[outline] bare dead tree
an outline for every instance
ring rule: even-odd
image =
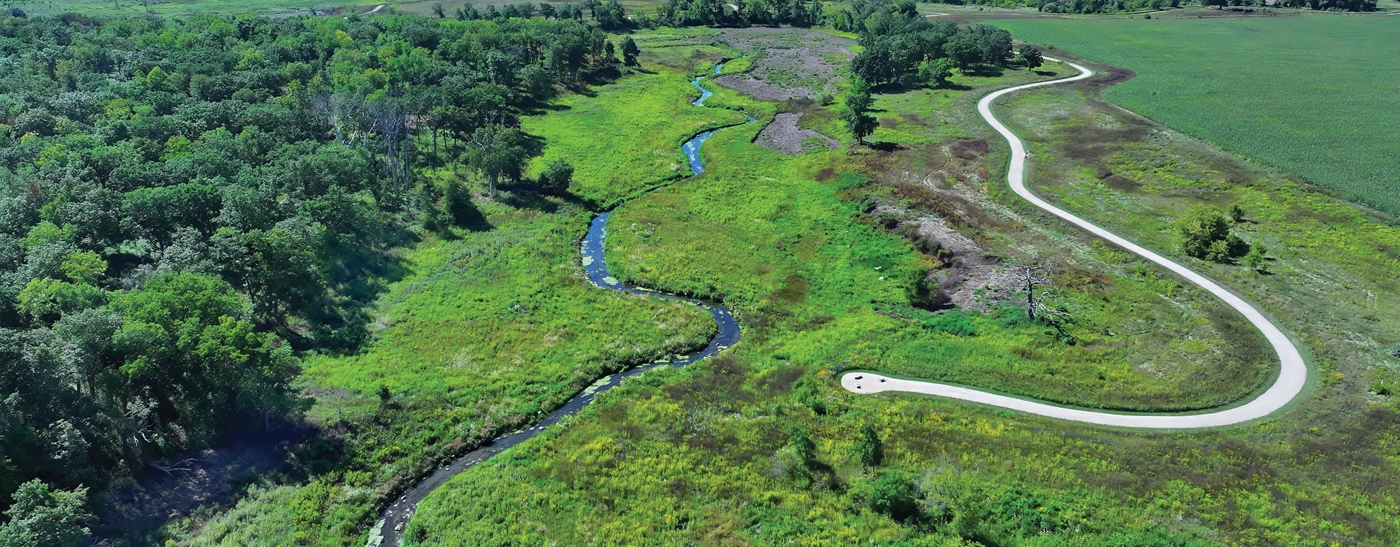
[[[403,169],[401,156],[400,144],[405,140],[409,133],[409,120],[412,113],[397,100],[387,99],[375,102],[369,105],[370,121],[373,128],[383,138],[389,173],[393,182],[395,194],[400,192]]]
[[[159,462],[148,462],[149,465],[167,474],[167,476],[174,477],[176,472],[188,472],[193,470],[188,464],[202,460],[194,458],[187,458],[183,460],[167,466],[163,465]]]
[[[342,145],[346,144],[345,136],[346,130],[354,126],[364,105],[364,97],[346,92],[339,92],[324,91],[308,95],[307,104],[310,110],[324,123],[334,130],[337,142]]]
[[[1070,313],[1061,306],[1053,305],[1057,292],[1052,279],[1045,267],[1037,264],[1026,264],[1017,267],[1017,285],[1026,293],[1026,311],[1028,319],[1034,320],[1038,317],[1058,326],[1061,321],[1069,318]]]

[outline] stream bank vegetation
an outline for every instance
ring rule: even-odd
[[[846,544],[930,545],[1097,544],[1157,545],[1395,543],[1400,362],[1382,349],[1396,343],[1395,224],[1098,103],[1089,85],[1012,97],[1012,122],[1037,154],[1033,184],[1074,211],[1204,270],[1278,317],[1311,354],[1320,380],[1313,395],[1276,420],[1193,434],[1104,430],[916,395],[850,395],[834,380],[841,369],[866,368],[1092,408],[1162,411],[1208,408],[1242,400],[1268,381],[1273,364],[1262,338],[1229,309],[1156,269],[1033,210],[997,183],[1006,152],[974,114],[975,99],[989,89],[1066,75],[1060,66],[1014,68],[1000,32],[959,29],[1002,52],[956,71],[928,69],[944,57],[932,48],[869,91],[867,147],[844,130],[834,96],[850,85],[835,72],[810,82],[755,48],[764,29],[656,29],[617,40],[571,16],[559,18],[195,18],[188,21],[1,18],[7,51],[23,61],[0,66],[7,112],[4,213],[23,222],[7,223],[4,389],[5,450],[0,481],[14,503],[1,537],[57,523],[129,543],[361,545],[379,507],[429,470],[473,445],[526,425],[602,374],[702,345],[715,326],[700,309],[594,289],[580,275],[576,248],[595,207],[625,201],[609,221],[608,259],[615,276],[644,287],[724,300],[745,330],[743,344],[687,369],[658,368],[607,393],[575,417],[459,476],[427,499],[405,533],[411,545],[487,545],[559,543]],[[194,477],[208,448],[235,437],[232,415],[263,440],[269,427],[293,432],[274,467],[230,478],[235,505],[174,503],[154,518],[120,502],[148,484],[137,468]],[[800,92],[779,104],[721,89],[698,109],[691,80],[740,55],[730,68]],[[751,144],[777,113],[800,114],[796,126],[841,140],[841,151],[816,146],[788,157]],[[1188,257],[1183,232],[1268,246],[1263,268]],[[1073,313],[1058,325],[1027,315],[1017,269],[1044,267],[1056,305]],[[742,111],[758,121],[721,130],[705,144],[706,175],[686,179],[677,145],[701,130],[743,122]],[[896,3],[866,16],[922,28]],[[794,57],[843,66],[856,49]],[[1230,211],[1222,234],[1215,211],[1183,223],[1194,205]],[[629,41],[641,67],[625,67]],[[111,494],[83,509],[97,487]]]
[[[1107,430],[910,394],[859,396],[839,388],[837,371],[865,368],[1100,408],[1200,408],[1240,400],[1267,383],[1274,362],[1263,338],[1226,307],[1150,265],[1071,229],[1024,203],[998,181],[1006,150],[975,117],[974,102],[986,90],[1054,76],[1065,69],[1047,65],[1044,74],[1016,70],[950,76],[951,87],[890,88],[872,93],[873,147],[857,147],[831,105],[803,104],[803,126],[843,138],[843,151],[782,156],[749,144],[776,109],[721,89],[707,104],[744,105],[761,123],[722,130],[706,142],[706,173],[625,203],[610,218],[609,267],[628,283],[723,299],[745,328],[745,341],[721,356],[685,369],[653,371],[610,392],[567,423],[459,476],[424,502],[406,534],[409,545],[499,545],[526,542],[763,545],[799,540],[810,545],[1051,545],[1390,544],[1397,538],[1393,446],[1400,441],[1400,401],[1384,387],[1400,379],[1400,364],[1382,350],[1395,340],[1394,298],[1393,223],[1109,107],[1093,98],[1097,81],[1013,97],[1001,108],[1033,146],[1033,185],[1074,211],[1204,271],[1272,313],[1308,349],[1320,382],[1295,410],[1269,421],[1220,430],[1185,433]],[[1188,257],[1176,221],[1203,204],[1227,211],[1224,235],[1269,247],[1269,271]],[[1026,263],[1046,266],[1059,303],[1074,312],[1064,331],[1027,318],[1015,271]]]
[[[693,307],[598,291],[580,277],[576,246],[592,213],[564,189],[575,179],[565,161],[530,167],[543,142],[517,125],[556,97],[620,75],[611,40],[599,28],[569,19],[470,21],[403,16],[266,19],[207,15],[179,21],[155,18],[29,17],[0,13],[0,47],[12,62],[0,65],[1,147],[0,152],[0,389],[1,397],[0,505],[13,509],[0,535],[27,538],[66,518],[111,541],[339,545],[359,543],[383,500],[445,458],[522,425],[610,371],[702,347],[715,329],[707,314]],[[238,495],[238,507],[218,516],[218,504]]]

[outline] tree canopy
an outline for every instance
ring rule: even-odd
[[[579,5],[542,9],[531,4],[417,16],[259,18],[226,16],[97,18],[73,14],[31,18],[10,10],[0,17],[0,136],[0,434],[0,508],[15,502],[4,538],[19,542],[20,522],[37,513],[22,500],[50,497],[60,509],[82,495],[39,494],[37,488],[100,487],[157,459],[210,444],[241,427],[267,427],[303,406],[290,384],[300,369],[296,351],[353,352],[368,335],[365,311],[394,269],[393,247],[438,216],[444,194],[416,173],[462,158],[486,179],[520,180],[538,145],[519,130],[517,116],[562,91],[580,88],[591,72],[614,64],[603,29],[631,25],[618,2],[588,4],[594,20],[585,25]],[[468,223],[471,195],[458,184],[452,215]],[[559,167],[547,177],[554,192],[570,177]],[[40,545],[66,544],[66,537],[41,536]],[[635,43],[623,52],[635,64]]]

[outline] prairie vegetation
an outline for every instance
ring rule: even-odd
[[[922,378],[996,368],[986,354],[960,354],[948,372],[929,366],[930,359],[970,338],[984,351],[1029,335],[1043,352],[1067,343],[1047,324],[1017,324],[990,288],[1002,263],[1048,257],[1077,321],[1067,327],[1079,350],[1051,356],[1017,355],[1028,381],[1015,386],[1016,367],[972,381],[976,387],[1034,391],[1049,399],[1060,381],[1080,405],[1101,394],[1081,383],[1082,362],[1056,370],[1053,365],[1100,350],[1130,356],[1134,338],[1158,361],[1124,369],[1142,377],[1114,376],[1116,395],[1136,385],[1164,388],[1160,365],[1190,360],[1190,342],[1220,336],[1200,347],[1233,367],[1267,352],[1246,324],[1151,268],[1035,212],[1000,186],[997,171],[1005,152],[971,114],[980,90],[1042,75],[1009,72],[997,77],[952,77],[956,88],[877,91],[871,113],[881,122],[869,139],[876,150],[850,155],[817,151],[789,159],[749,145],[760,124],[723,130],[707,141],[707,173],[628,202],[614,213],[608,260],[621,277],[664,290],[721,296],[745,326],[745,341],[723,356],[683,370],[656,371],[609,393],[572,421],[458,477],[424,503],[407,536],[411,545],[496,545],[527,542],[778,544],[799,536],[807,544],[966,545],[1064,544],[1068,545],[1389,544],[1397,537],[1393,457],[1380,455],[1400,439],[1400,401],[1384,387],[1400,380],[1399,365],[1383,350],[1395,341],[1395,320],[1379,311],[1394,306],[1393,226],[1314,190],[1107,107],[1093,98],[1094,84],[1019,96],[1002,108],[1033,145],[1034,184],[1081,214],[1210,273],[1281,319],[1308,349],[1321,380],[1296,410],[1261,424],[1187,434],[1107,431],[919,396],[853,396],[832,381],[835,366],[887,369],[907,361]],[[1268,245],[1272,275],[1227,262],[1200,262],[1183,255],[1175,220],[1202,203],[1228,210],[1237,202],[1242,213],[1228,229],[1244,241]],[[1271,363],[1253,360],[1255,368],[1202,367],[1177,386],[1248,385],[1250,376],[1228,377],[1229,370],[1261,372]],[[964,309],[929,313],[918,280],[942,272],[937,288]],[[829,107],[806,105],[803,122],[852,142]],[[752,103],[721,90],[712,104]],[[1205,327],[1199,332],[1176,331],[1153,343],[1154,332]],[[948,232],[928,227],[929,217],[947,224]]]
[[[576,416],[456,477],[424,502],[405,533],[409,545],[654,544],[809,545],[1393,545],[1399,537],[1400,329],[1396,222],[1102,103],[1096,91],[1123,74],[1013,96],[997,107],[1032,146],[1032,185],[1051,200],[1216,278],[1275,317],[1309,354],[1317,382],[1295,408],[1260,423],[1193,433],[1127,431],[1081,426],[923,396],[855,396],[834,381],[838,371],[865,368],[1090,408],[1172,412],[1234,404],[1268,381],[1273,359],[1257,333],[1213,299],[1025,204],[1001,185],[1006,149],[974,115],[973,103],[989,89],[1065,75],[1061,66],[1037,66],[996,29],[928,24],[911,3],[858,8],[861,49],[822,35],[823,50],[757,56],[766,43],[803,47],[804,30],[656,29],[619,38],[571,18],[458,21],[442,18],[194,18],[188,21],[1,18],[5,51],[24,60],[3,65],[3,214],[3,248],[0,492],[12,497],[0,540],[57,527],[49,543],[74,544],[91,528],[115,545],[360,545],[384,503],[441,462],[532,421],[605,373],[702,345],[715,326],[700,309],[591,288],[580,274],[577,245],[596,207],[620,204],[608,223],[608,265],[625,282],[725,301],[744,329],[743,342],[687,369],[657,368],[605,394]],[[204,474],[194,450],[219,446],[235,417],[260,436],[276,425],[300,427],[273,470],[230,478],[237,502],[209,498],[154,515],[88,517],[138,487],[143,464],[173,477]],[[744,13],[702,12],[716,3],[673,2],[671,18],[806,23],[803,2],[747,3]],[[752,143],[781,112],[797,128],[840,139],[840,151],[811,146],[786,157]],[[714,95],[699,109],[692,80],[727,59],[725,82],[755,78],[788,91],[777,104],[702,82]],[[729,125],[704,144],[705,175],[688,179],[678,144],[701,130]],[[1043,304],[1058,313],[1030,319],[1016,271],[1047,272]],[[873,86],[837,72],[855,50]],[[791,61],[822,60],[821,78],[803,77]],[[639,68],[609,49],[640,43]],[[1231,237],[1264,254],[1238,256]],[[962,67],[944,46],[961,41]]]
[[[571,191],[577,196],[595,203],[603,209],[658,185],[691,175],[686,162],[677,152],[682,143],[694,135],[718,127],[743,123],[746,119],[742,114],[719,109],[689,108],[699,94],[686,72],[663,68],[652,74],[638,74],[598,90],[594,96],[573,95],[557,101],[554,112],[523,118],[522,129],[543,138],[547,143],[542,156],[534,160],[531,168],[538,171],[551,160],[562,159],[576,165]],[[690,58],[694,53],[720,55],[716,48],[702,47],[684,55]]]

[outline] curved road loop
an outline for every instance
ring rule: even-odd
[[[672,356],[602,378],[527,428],[501,436],[441,467],[383,510],[380,518],[371,529],[366,547],[386,547],[403,545],[402,532],[414,514],[419,503],[452,478],[497,454],[537,435],[566,417],[575,414],[590,403],[600,394],[618,386],[625,380],[659,367],[682,367],[716,355],[741,340],[741,330],[729,310],[720,303],[676,296],[626,285],[611,275],[606,266],[604,248],[607,221],[613,211],[607,211],[594,217],[580,246],[581,261],[587,278],[597,287],[626,293],[689,303],[707,311],[717,323],[717,332],[700,352],[686,356]],[[693,175],[697,176],[705,171],[699,153],[701,144],[720,129],[714,129],[694,136],[683,145],[681,150],[689,162]],[[702,94],[693,104],[699,108],[712,93],[700,85],[702,78],[697,77],[692,83]],[[715,74],[722,73],[722,63],[715,67]],[[749,124],[755,120],[749,116]]]
[[[1007,176],[1009,185],[1020,196],[1036,206],[1074,225],[1163,267],[1208,291],[1239,312],[1263,333],[1278,355],[1281,367],[1275,382],[1262,394],[1245,404],[1213,412],[1190,414],[1124,414],[1064,407],[962,387],[933,382],[899,379],[866,372],[853,372],[843,375],[841,383],[847,390],[862,394],[892,391],[912,392],[956,399],[1060,419],[1109,426],[1162,429],[1181,429],[1226,426],[1263,418],[1283,408],[1301,393],[1307,380],[1307,368],[1302,356],[1289,338],[1253,306],[1209,279],[1181,265],[1048,203],[1029,190],[1025,183],[1026,150],[1022,141],[991,113],[992,102],[1005,95],[1032,88],[1087,79],[1093,75],[1092,71],[1080,65],[1046,57],[1048,61],[1062,62],[1080,71],[1077,76],[1002,89],[988,95],[977,104],[980,115],[1007,140],[1011,149],[1011,161]]]

